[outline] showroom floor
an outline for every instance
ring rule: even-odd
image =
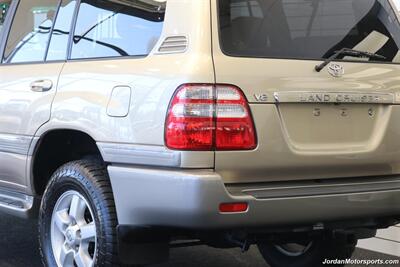
[[[387,229],[378,231],[377,237],[373,239],[359,241],[359,247],[363,248],[396,256],[400,257],[400,225],[398,226]]]
[[[0,267],[41,267],[39,256],[37,241],[36,225],[34,221],[27,222],[27,221],[16,219],[4,214],[0,214]],[[240,250],[236,249],[228,250],[222,250],[212,249],[202,246],[198,247],[176,249],[172,250],[170,263],[156,266],[154,267],[249,267],[266,267],[259,253],[254,248],[245,254],[241,254]],[[353,258],[360,259],[396,259],[395,257],[359,249],[355,254]],[[385,235],[391,233],[381,233]]]

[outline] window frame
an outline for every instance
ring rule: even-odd
[[[53,23],[48,42],[46,50],[44,59],[43,63],[60,62],[66,62],[68,58],[70,48],[70,44],[71,38],[70,39],[72,29],[73,29],[76,12],[80,3],[80,0],[76,0],[76,5],[75,7],[73,16],[71,20],[70,31],[70,33],[68,37],[68,41],[67,48],[65,52],[65,56],[64,59],[54,60],[47,60],[49,50],[53,35],[55,25],[56,25],[58,17],[62,4],[63,0],[59,0],[56,13],[54,19],[54,23]]]
[[[82,1],[80,0],[76,0],[76,4],[74,12],[71,23],[70,33],[69,33],[67,49],[66,56],[66,61],[70,61],[71,60],[71,56],[73,43],[73,39],[75,32],[78,14],[79,14],[80,6]],[[47,55],[46,56],[47,58]]]
[[[284,60],[305,61],[309,61],[320,62],[326,59],[306,58],[308,57],[301,58],[297,57],[275,57],[271,56],[267,57],[263,56],[258,56],[238,55],[232,54],[224,50],[222,37],[221,30],[220,2],[221,0],[215,1],[216,9],[216,14],[217,18],[216,19],[217,27],[216,31],[218,35],[218,45],[219,51],[221,51],[223,55],[232,58],[234,58],[241,59],[239,58],[252,59],[279,60]],[[380,61],[363,61],[351,59],[335,59],[334,62],[351,63],[366,64],[393,65],[400,65],[400,62]],[[391,0],[387,0],[390,7],[391,11],[398,20],[400,25],[400,14],[398,14]],[[243,0],[247,2],[251,0]]]

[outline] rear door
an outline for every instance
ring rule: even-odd
[[[19,0],[9,31],[4,32],[6,43],[0,66],[0,185],[24,191],[27,185],[25,167],[29,148],[39,127],[49,120],[52,101],[55,95],[59,75],[64,64],[67,50],[69,26],[71,22],[66,13],[73,11],[73,7],[66,8],[67,3],[75,1],[45,0]],[[55,24],[56,17],[59,18]]]
[[[400,28],[398,16],[389,0],[345,0],[341,1],[321,0],[266,0],[216,0],[213,9],[213,36],[214,58],[217,82],[237,85],[242,89],[250,102],[258,137],[258,146],[256,150],[240,152],[216,152],[216,168],[223,176],[226,183],[274,181],[400,174],[400,109],[399,105],[400,87]],[[380,54],[386,58],[380,60],[364,58],[340,57],[318,73],[314,67],[343,47]]]
[[[163,133],[159,131],[149,134],[149,127],[155,127],[152,120],[146,117],[159,107],[157,98],[163,96],[162,83],[169,78],[161,77],[160,60],[154,57],[148,56],[159,41],[164,25],[165,1],[146,0],[132,1],[107,0],[101,1],[91,0],[80,1],[75,23],[69,59],[64,67],[60,78],[57,95],[54,101],[52,109],[52,123],[67,125],[74,129],[79,129],[91,135],[96,141],[103,142],[131,143],[143,136],[147,144],[152,144],[154,139],[163,141]],[[165,120],[165,113],[156,115]]]

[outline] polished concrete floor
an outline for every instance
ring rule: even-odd
[[[0,214],[0,267],[42,267],[38,250],[36,224],[34,221],[26,221],[14,218],[4,214]],[[155,267],[266,267],[266,265],[256,249],[254,248],[247,253],[243,254],[238,249],[226,250],[219,250],[201,246],[196,247],[177,249],[172,250],[171,255],[171,261],[167,264],[159,265]],[[353,258],[362,259],[396,259],[395,257],[359,249],[355,254]],[[400,265],[391,265],[395,267]]]

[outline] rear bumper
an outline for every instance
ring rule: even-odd
[[[400,178],[365,179],[365,182],[334,182],[320,186],[304,187],[272,184],[268,187],[260,187],[253,189],[249,186],[240,188],[236,187],[228,188],[224,185],[220,176],[212,170],[192,170],[188,171],[178,170],[137,168],[133,167],[110,166],[108,169],[113,189],[119,224],[139,227],[144,226],[154,226],[195,229],[222,229],[277,226],[281,225],[318,223],[330,221],[339,221],[361,218],[375,218],[400,215]],[[249,204],[249,209],[245,212],[237,214],[220,214],[219,209],[220,203],[245,202]]]

